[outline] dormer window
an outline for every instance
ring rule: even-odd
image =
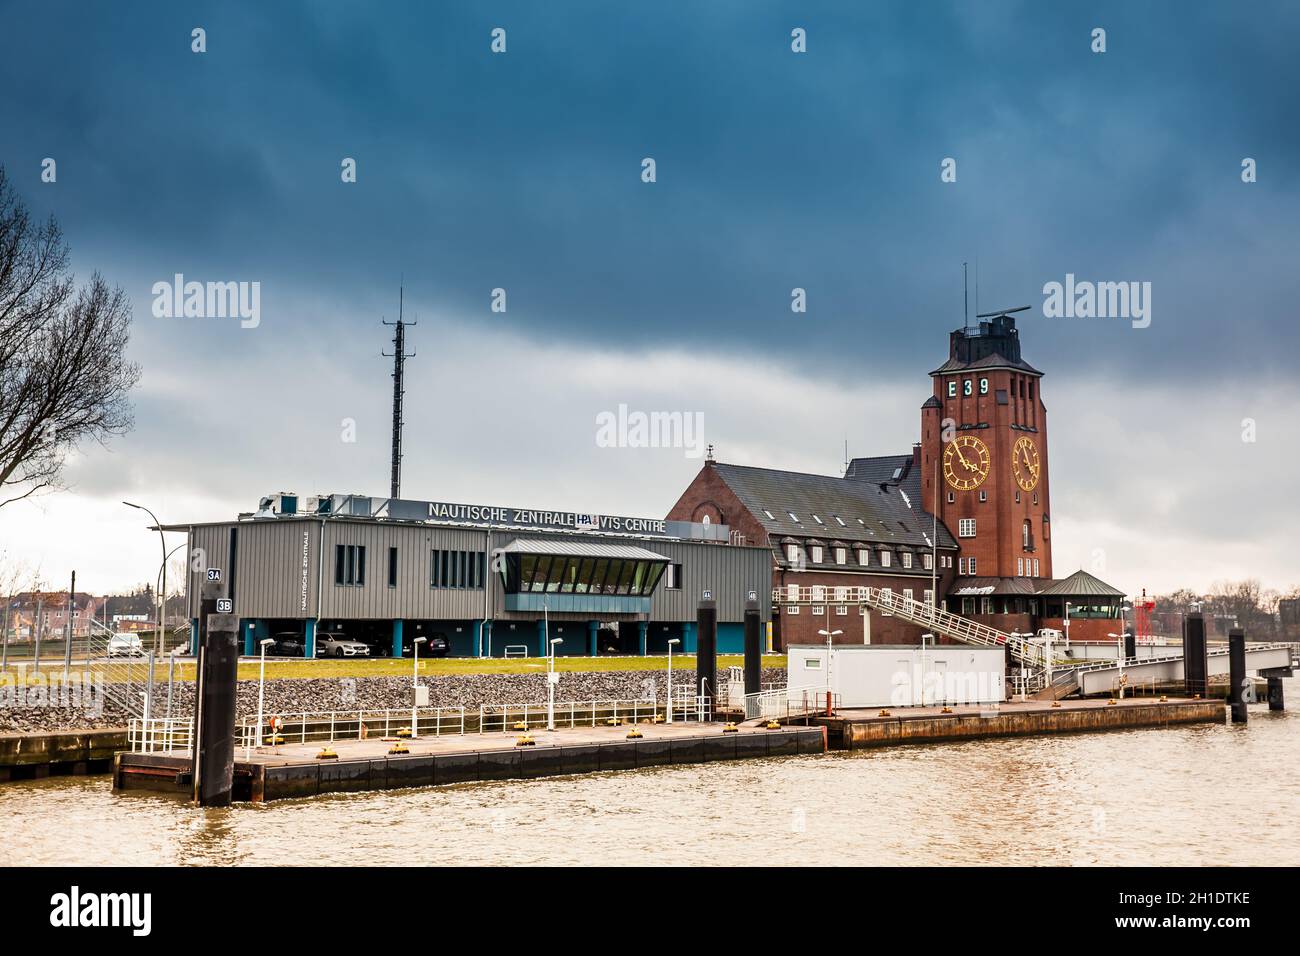
[[[788,562],[792,564],[797,564],[799,559],[799,546],[796,544],[788,544],[786,547],[786,553]]]
[[[891,566],[891,552],[886,550],[881,552],[881,566],[887,568]]]
[[[823,550],[821,546],[814,545],[810,547],[810,557],[812,563],[821,563],[823,559]]]
[[[837,547],[835,550],[835,559],[837,564],[842,565],[846,564],[847,560],[847,549],[842,547]]]
[[[858,549],[858,557],[859,565],[864,567],[869,565],[869,549]]]

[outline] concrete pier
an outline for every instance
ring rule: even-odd
[[[826,727],[831,748],[851,749],[993,737],[1089,732],[1199,722],[1222,722],[1226,713],[1223,700],[1173,699],[1128,699],[1111,704],[1104,700],[1065,700],[1057,708],[1044,701],[1008,702],[993,708],[954,706],[945,715],[939,707],[894,708],[884,715],[879,711],[844,711],[832,717],[818,717],[816,722]]]
[[[633,725],[565,728],[553,732],[533,731],[534,746],[516,746],[516,734],[455,735],[403,741],[410,753],[394,757],[387,753],[393,743],[372,739],[331,742],[338,759],[316,760],[323,743],[287,744],[246,755],[242,749],[236,752],[233,799],[258,802],[336,792],[363,791],[637,769],[655,766],[826,752],[826,731],[819,727],[784,727],[775,731],[749,725],[726,733],[720,723],[636,724],[642,738],[626,739]],[[121,753],[114,764],[114,789],[186,792],[191,762],[188,755],[139,754]]]
[[[58,731],[39,733],[0,733],[0,782],[47,777],[53,775],[76,775],[108,772],[116,753],[128,745],[127,730],[123,729]]]

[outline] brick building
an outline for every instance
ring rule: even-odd
[[[1053,578],[1046,409],[1040,388],[1043,373],[1024,361],[1013,315],[1000,312],[950,334],[948,360],[931,372],[931,394],[921,406],[920,439],[908,454],[852,459],[842,478],[728,464],[708,460],[668,514],[668,519],[726,524],[747,543],[768,547],[772,553],[775,646],[825,640],[818,632],[833,631],[837,643],[918,643],[921,629],[875,611],[863,611],[854,602],[855,588],[872,586],[936,604],[1005,631],[1031,632],[1044,627],[1062,629],[1068,612],[1072,640],[1105,640],[1122,626],[1123,592],[1080,570],[1061,581]],[[813,587],[813,604],[801,606],[780,602],[791,586]]]

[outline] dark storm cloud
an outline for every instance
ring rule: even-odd
[[[30,202],[61,217],[80,264],[117,274],[146,316],[151,283],[179,271],[196,278],[260,278],[268,304],[268,337],[341,334],[319,326],[312,299],[349,306],[365,323],[392,307],[392,288],[402,272],[421,307],[475,315],[546,338],[750,350],[839,369],[870,358],[925,364],[935,359],[935,336],[961,320],[961,260],[980,261],[981,307],[1042,303],[1042,283],[1065,277],[1153,282],[1154,324],[1142,332],[1121,321],[1034,319],[1034,359],[1044,366],[1118,364],[1153,376],[1173,375],[1184,357],[1203,369],[1273,364],[1296,345],[1294,239],[1299,71],[1290,48],[1300,18],[1292,5],[1112,4],[1082,8],[1037,4],[563,4],[210,5],[10,3],[3,8],[4,31],[0,107],[0,157]],[[168,354],[180,336],[156,325],[137,336],[146,354]],[[494,319],[487,311],[489,289],[506,287],[511,311]],[[60,161],[57,187],[38,184],[39,161],[49,154]],[[1259,160],[1260,182],[1245,186],[1238,176],[1243,156]],[[790,288],[808,289],[809,314],[791,316]],[[488,53],[491,27],[508,29],[509,53]],[[808,54],[789,52],[791,27],[808,29]],[[359,183],[339,183],[342,157],[358,159]],[[191,27],[207,29],[209,53],[189,52]],[[658,183],[639,182],[641,157],[657,159]],[[939,162],[957,159],[958,183],[939,183]],[[1107,29],[1108,52],[1089,52],[1092,27]],[[831,347],[791,348],[803,334]]]

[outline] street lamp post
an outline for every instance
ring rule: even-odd
[[[1070,614],[1071,602],[1066,601],[1064,605],[1065,613],[1064,623],[1065,639],[1065,647],[1068,653],[1070,645],[1069,633],[1070,623]]]
[[[667,690],[666,723],[672,723],[672,705],[671,701],[672,679],[672,649],[674,645],[680,644],[680,639],[672,638],[667,642],[668,646]]]
[[[564,642],[563,638],[549,639],[547,660],[548,664],[547,678],[548,692],[548,712],[547,727],[548,731],[555,731],[554,718],[555,688],[558,678],[558,673],[554,670],[555,646]]]
[[[263,724],[265,659],[267,647],[275,643],[274,639],[267,638],[260,641],[259,686],[258,696],[257,719],[255,731],[258,749],[260,750]],[[246,749],[246,758],[248,753]]]
[[[827,654],[826,667],[826,717],[832,716],[831,688],[831,670],[832,638],[843,633],[841,629],[830,630],[828,620],[828,629],[819,629],[818,634],[826,637]]]
[[[923,633],[921,645],[921,665],[920,702],[923,707],[925,704],[925,686],[927,670],[926,671],[927,659],[926,652],[927,640],[933,642],[935,635],[932,633]]]
[[[413,664],[411,740],[418,738],[418,654],[420,644],[425,643],[427,638],[423,636],[413,639]]]
[[[153,520],[159,532],[160,536],[162,559],[162,588],[159,595],[158,608],[158,627],[155,639],[155,654],[162,654],[162,647],[163,616],[165,608],[163,594],[165,593],[166,583],[166,563],[168,556],[164,534],[161,523],[151,510],[141,505],[123,501],[124,505],[146,512]]]

